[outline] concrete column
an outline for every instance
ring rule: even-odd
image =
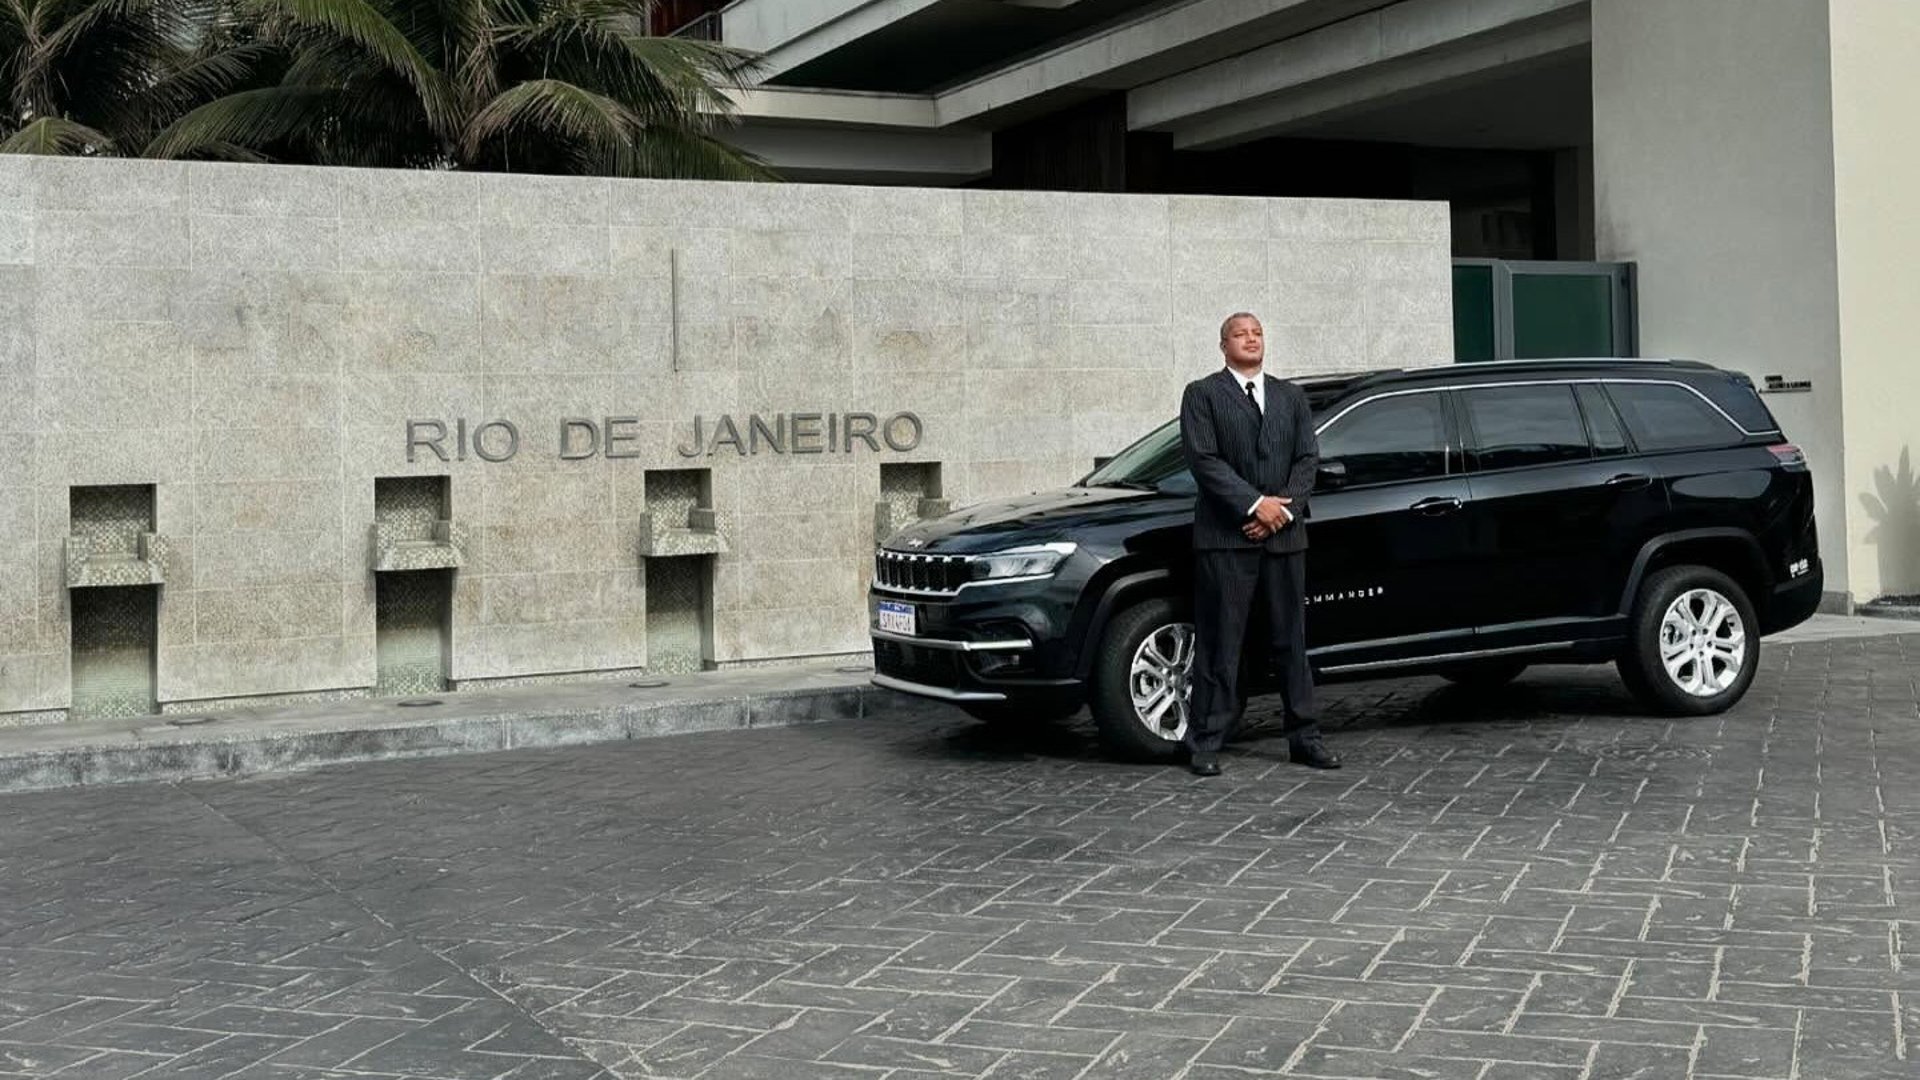
[[[1788,434],[1808,451],[1816,474],[1819,523],[1830,591],[1848,591],[1856,601],[1873,599],[1879,576],[1848,556],[1859,548],[1854,494],[1864,478],[1851,475],[1842,436],[1850,375],[1843,357],[1841,271],[1836,252],[1834,91],[1827,0],[1592,0],[1592,43],[1596,255],[1601,259],[1638,263],[1642,354],[1698,358],[1750,372],[1812,380],[1812,393],[1771,395],[1766,399]],[[1874,130],[1898,142],[1898,104],[1887,100],[1874,113],[1887,121]],[[1887,0],[1869,7],[1900,8],[1905,0]],[[1898,48],[1887,42],[1888,65]]]
[[[1920,113],[1920,77],[1914,74],[1913,58],[1920,53],[1920,5],[1910,0],[1842,0],[1830,6],[1835,193],[1850,577],[1857,599],[1920,594],[1920,452],[1920,349],[1916,348],[1915,305],[1920,296],[1920,215],[1913,206],[1913,193],[1920,188],[1920,151],[1912,137],[1913,118]]]

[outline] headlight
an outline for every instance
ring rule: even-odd
[[[1077,544],[1063,542],[1017,548],[969,557],[971,580],[978,581],[1045,576],[1054,573],[1063,561],[1077,550]]]

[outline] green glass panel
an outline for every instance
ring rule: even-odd
[[[1455,360],[1462,362],[1491,360],[1495,358],[1495,334],[1493,280],[1492,266],[1456,265],[1453,269],[1453,295]]]
[[[1531,275],[1515,272],[1512,282],[1514,353],[1516,359],[1613,356],[1616,352],[1613,339],[1612,278],[1606,275]]]

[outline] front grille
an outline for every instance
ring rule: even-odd
[[[876,639],[873,643],[876,672],[922,685],[945,689],[956,689],[960,682],[960,656],[952,651],[922,648],[889,641]]]
[[[960,556],[913,554],[882,549],[876,554],[875,581],[880,587],[918,593],[953,594],[969,580],[970,573],[966,558]]]

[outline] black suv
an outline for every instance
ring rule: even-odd
[[[1651,709],[1674,715],[1724,711],[1744,694],[1755,673],[1761,636],[1802,622],[1817,608],[1823,587],[1809,470],[1744,375],[1689,361],[1601,360],[1480,363],[1297,379],[1314,409],[1322,456],[1309,518],[1307,633],[1312,665],[1320,680],[1428,672],[1482,687],[1508,682],[1530,664],[1615,662],[1628,687]],[[1117,754],[1148,759],[1172,754],[1185,730],[1192,647],[1189,537],[1195,492],[1174,421],[1152,432],[1065,490],[979,504],[904,529],[879,549],[869,602],[877,685],[949,701],[985,721],[1025,723],[1090,707],[1104,741]],[[1247,679],[1258,691],[1270,673],[1251,663]]]

